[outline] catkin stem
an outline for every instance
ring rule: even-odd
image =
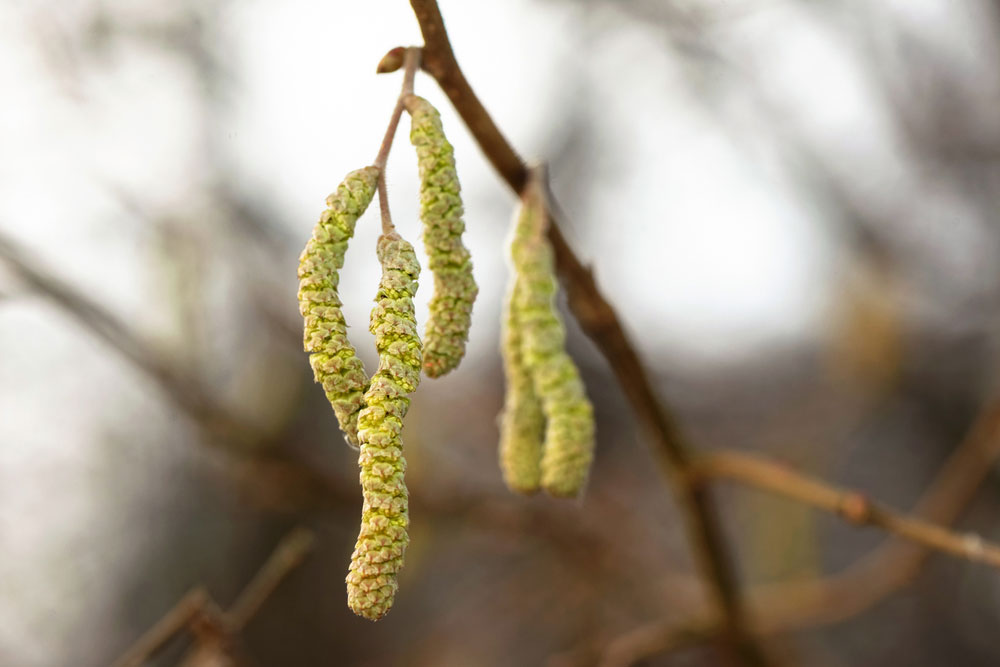
[[[416,70],[419,66],[421,57],[421,49],[417,47],[407,47],[404,53],[404,76],[401,91],[395,105],[384,137],[373,165],[379,169],[379,176],[377,184],[383,235],[394,230],[389,207],[385,174],[387,161],[404,107],[404,99],[413,93]]]

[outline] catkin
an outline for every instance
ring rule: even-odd
[[[541,466],[541,485],[551,495],[565,497],[576,496],[585,484],[593,456],[594,444],[594,424],[593,409],[576,366],[565,350],[565,331],[557,313],[554,301],[557,290],[552,249],[546,237],[547,211],[539,183],[531,183],[528,188],[517,220],[512,247],[512,258],[518,274],[517,287],[512,296],[517,321],[521,328],[523,360],[533,379],[534,390],[540,402],[546,423]]]
[[[434,293],[429,305],[429,316],[424,337],[424,372],[430,377],[440,377],[457,367],[464,354],[470,326],[472,307],[478,291],[473,275],[470,254],[460,239],[465,227],[462,217],[463,208],[452,146],[445,137],[438,112],[427,100],[411,94],[406,100],[406,107],[411,116],[410,140],[417,150],[420,181],[420,213],[423,224],[423,239],[434,281]]]
[[[309,358],[316,382],[321,383],[348,443],[356,448],[358,444],[358,413],[363,406],[363,395],[368,383],[363,366],[347,336],[347,328],[338,294],[339,277],[348,243],[354,233],[356,221],[369,205],[375,193],[379,169],[370,166],[349,173],[334,193],[326,199],[327,205],[301,255],[298,271],[299,285],[298,297],[300,312],[304,319],[304,350],[311,353]]]
[[[521,299],[516,296],[523,287],[523,281],[515,277],[506,302],[501,334],[501,348],[507,385],[507,391],[499,425],[500,434],[499,459],[504,481],[510,490],[521,493],[534,493],[539,489],[541,478],[541,461],[545,420],[539,400],[535,392],[532,374],[526,363],[522,349],[523,341],[518,306]]]
[[[417,334],[413,301],[420,269],[413,247],[393,231],[380,237],[377,249],[383,272],[370,324],[379,356],[379,366],[364,397],[365,407],[361,410],[358,423],[361,446],[359,455],[360,477],[364,497],[361,527],[347,577],[348,604],[355,613],[371,620],[380,619],[391,607],[397,587],[397,578],[408,542],[408,493],[404,481],[405,461],[402,450],[401,429],[410,402],[407,395],[415,390],[420,378],[421,362],[421,343]]]

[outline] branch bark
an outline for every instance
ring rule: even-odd
[[[165,615],[138,639],[126,652],[113,663],[113,667],[138,667],[153,658],[175,637],[188,628],[208,645],[203,653],[196,652],[185,659],[184,665],[205,664],[218,664],[219,660],[205,662],[203,655],[217,655],[220,651],[225,653],[230,644],[236,644],[236,637],[259,610],[281,582],[301,563],[313,548],[315,536],[311,530],[299,526],[287,534],[229,610],[224,613],[202,586],[190,591]],[[226,664],[239,664],[243,661],[237,656],[226,655]]]
[[[39,268],[45,266],[44,262],[34,259],[11,238],[0,231],[0,259],[28,286],[49,299],[115,350],[159,385],[172,402],[208,432],[226,439],[245,443],[251,440],[251,433],[242,420],[214,400],[211,394],[197,378],[177,369],[174,364],[141,338],[121,319],[69,283]]]
[[[690,469],[692,476],[704,479],[728,479],[773,492],[837,515],[854,525],[878,527],[891,534],[918,544],[928,550],[935,550],[1000,569],[1000,546],[988,542],[975,534],[958,534],[936,524],[901,514],[873,502],[860,492],[838,487],[797,472],[785,466],[754,456],[730,451],[713,453],[699,457]]]
[[[807,628],[838,622],[863,612],[910,583],[917,576],[933,551],[922,544],[891,538],[873,552],[841,573],[814,581],[769,585],[753,594],[752,607],[763,612],[758,622],[763,632],[772,632]],[[913,516],[944,526],[953,525],[1000,458],[1000,401],[994,401],[980,415],[913,510]]]
[[[753,588],[747,596],[752,610],[752,631],[762,637],[837,623],[862,613],[910,583],[918,574],[935,548],[935,544],[917,538],[905,541],[904,536],[894,535],[869,555],[837,574],[804,582],[771,584]],[[957,519],[1000,457],[1000,402],[994,402],[982,412],[912,512],[918,519],[907,519],[911,525],[932,525],[931,534],[938,534]],[[651,621],[621,635],[605,645],[601,651],[607,661],[615,661],[621,654],[637,660],[672,651],[685,645],[675,641],[682,636],[692,643],[706,641],[722,630],[717,621],[713,623],[697,609],[691,619],[680,623],[669,619]],[[822,500],[835,510],[843,504],[842,497],[847,493],[783,468],[780,472],[768,470],[764,476],[788,491],[789,496],[810,495]],[[758,470],[775,465],[740,454],[740,461],[749,459],[750,467]],[[701,617],[707,632],[695,636],[685,631],[695,626]],[[755,473],[730,475],[754,486]],[[730,471],[742,465],[723,453]],[[951,541],[961,547],[967,538],[952,534]],[[731,476],[717,468],[717,477]],[[997,545],[988,545],[991,552],[996,553]]]
[[[727,645],[749,665],[765,665],[766,661],[762,651],[748,631],[739,586],[725,547],[714,505],[705,487],[689,483],[686,471],[690,463],[688,448],[671,416],[657,396],[637,352],[613,308],[598,289],[591,270],[579,260],[561,233],[558,221],[550,214],[549,236],[554,249],[558,271],[567,293],[569,307],[585,332],[607,360],[643,426],[654,442],[653,453],[680,506],[695,560],[714,604],[725,621]],[[527,180],[527,167],[505,138],[471,88],[454,55],[437,2],[433,0],[410,0],[424,39],[422,66],[440,85],[489,161],[514,192],[520,194]]]

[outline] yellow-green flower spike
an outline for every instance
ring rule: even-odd
[[[357,449],[358,443],[358,413],[363,406],[363,395],[368,383],[363,366],[347,336],[347,328],[338,294],[339,277],[348,243],[353,235],[357,219],[364,213],[374,196],[379,169],[370,166],[349,173],[337,189],[326,201],[328,207],[321,215],[301,256],[298,270],[299,286],[298,296],[300,312],[304,319],[304,350],[310,353],[310,362],[316,382],[321,383],[348,443]]]
[[[517,320],[521,327],[523,359],[532,377],[535,393],[540,400],[546,423],[541,465],[542,487],[551,495],[565,497],[577,496],[585,484],[593,457],[595,428],[592,405],[586,396],[584,386],[576,366],[565,350],[565,332],[554,303],[557,288],[552,248],[546,237],[547,211],[540,184],[533,182],[527,188],[516,226],[512,247],[513,262],[518,274],[518,286],[513,295]]]
[[[442,376],[457,367],[464,355],[471,321],[472,306],[479,290],[473,276],[470,255],[461,238],[465,226],[462,218],[463,208],[452,146],[445,137],[438,111],[425,99],[412,95],[406,98],[406,107],[412,118],[410,138],[417,151],[420,180],[420,213],[423,224],[423,238],[430,269],[434,275],[434,293],[429,305],[429,316],[424,337],[424,372],[431,378]]]
[[[520,300],[516,295],[524,285],[516,278],[506,301],[501,337],[501,348],[507,385],[504,408],[499,422],[500,436],[499,455],[500,465],[504,480],[509,489],[515,492],[528,494],[536,492],[540,488],[542,448],[545,420],[539,400],[535,393],[533,377],[524,359],[522,330],[517,307]]]
[[[420,268],[413,247],[393,231],[380,237],[377,249],[383,272],[370,324],[379,356],[379,366],[364,397],[365,407],[360,411],[359,422],[361,483],[364,498],[361,528],[347,577],[348,604],[355,613],[371,620],[378,620],[391,608],[397,588],[397,574],[402,566],[408,539],[408,493],[404,481],[405,461],[402,448],[401,432],[410,401],[407,396],[418,386],[421,369],[421,343],[417,333],[412,297],[416,292]]]

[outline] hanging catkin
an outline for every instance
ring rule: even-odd
[[[462,217],[463,208],[452,146],[445,137],[438,112],[427,100],[411,94],[406,100],[406,107],[412,118],[410,138],[417,151],[420,180],[420,212],[423,223],[423,239],[434,281],[434,293],[429,305],[429,316],[424,337],[424,372],[430,377],[438,377],[454,369],[464,355],[471,319],[472,306],[478,291],[473,275],[470,255],[460,239],[465,227]]]
[[[507,386],[504,406],[499,425],[500,434],[499,459],[504,481],[510,490],[521,493],[533,493],[539,489],[541,478],[542,441],[545,425],[545,420],[540,402],[535,392],[532,375],[526,363],[523,352],[523,339],[518,307],[522,300],[515,296],[523,286],[523,281],[515,276],[505,304],[501,335],[501,349]]]
[[[554,303],[557,290],[552,249],[546,237],[547,211],[541,184],[533,179],[525,190],[512,244],[512,259],[519,276],[512,297],[522,339],[521,351],[546,421],[541,467],[541,485],[550,495],[567,497],[577,495],[585,484],[593,456],[594,442],[593,410],[576,366],[564,349],[565,333]]]
[[[298,270],[299,286],[298,296],[300,312],[304,319],[304,350],[310,353],[310,362],[316,382],[321,383],[349,444],[358,447],[358,413],[362,408],[367,379],[363,366],[347,336],[347,330],[338,293],[339,277],[348,243],[353,235],[357,219],[366,209],[374,196],[379,169],[370,166],[349,173],[337,189],[326,201],[328,207],[322,214],[301,256]]]
[[[361,411],[358,423],[361,446],[359,460],[364,501],[360,532],[347,577],[348,604],[355,613],[371,620],[380,619],[392,605],[397,586],[396,576],[401,567],[408,540],[408,493],[404,482],[405,460],[403,456],[401,435],[403,420],[410,403],[407,395],[415,390],[420,378],[421,362],[421,343],[417,334],[413,301],[420,269],[413,247],[393,231],[380,237],[376,251],[383,271],[370,326],[379,356],[379,366],[364,397],[365,407]]]

